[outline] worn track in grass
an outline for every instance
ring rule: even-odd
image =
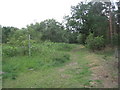
[[[93,87],[104,88],[112,88],[117,87],[117,79],[118,77],[116,76],[118,70],[112,71],[115,60],[109,62],[104,60],[101,56],[94,53],[89,52],[84,46],[80,45],[78,46],[69,52],[66,52],[71,55],[71,60],[63,65],[62,66],[40,70],[35,71],[33,70],[26,73],[22,73],[15,79],[17,80],[5,79],[3,82],[3,87],[6,88],[44,88],[89,88]],[[115,75],[113,75],[114,73]],[[111,62],[113,63],[110,63]]]

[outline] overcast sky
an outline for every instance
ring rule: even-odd
[[[24,27],[29,24],[32,23],[36,22],[40,22],[46,19],[50,19],[53,18],[60,22],[62,22],[63,18],[63,16],[71,14],[70,13],[71,5],[73,6],[78,4],[80,1],[84,1],[82,0],[0,0],[0,25],[5,26],[12,26],[20,28]]]
[[[77,5],[78,1],[79,2],[83,0],[0,0],[0,25],[5,26],[14,26],[20,28],[25,27],[26,25],[31,23],[38,22],[42,21],[46,19],[50,19],[53,18],[60,22],[62,22],[63,16],[70,14],[70,9],[71,5]]]

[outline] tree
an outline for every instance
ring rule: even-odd
[[[2,27],[2,43],[7,43],[10,36],[17,30],[19,29],[15,27]]]
[[[55,20],[53,19],[49,19],[44,21],[39,25],[41,25],[42,24],[44,28],[42,28],[42,31],[41,29],[43,35],[42,38],[44,40],[49,40],[53,42],[68,42],[67,37],[68,37],[66,33],[68,32],[66,30],[65,32],[63,25]]]
[[[79,3],[78,5],[74,6],[72,6],[71,11],[71,17],[69,16],[66,17],[67,22],[66,24],[67,28],[70,32],[74,33],[74,32],[79,34],[83,34],[87,37],[90,33],[93,33],[95,37],[96,36],[102,36],[103,34],[103,39],[104,37],[106,41],[110,39],[106,39],[108,38],[108,33],[107,35],[108,29],[108,17],[107,17],[105,12],[106,8],[107,7],[103,4],[105,3],[99,2],[91,2],[86,4],[84,3]],[[85,42],[84,40],[83,42]]]

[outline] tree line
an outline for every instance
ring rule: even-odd
[[[99,50],[103,48],[108,45],[116,46],[118,43],[119,32],[120,24],[120,6],[119,8],[120,2],[116,3],[118,8],[116,11],[115,6],[115,5],[110,2],[91,2],[87,3],[81,2],[76,5],[71,7],[71,15],[65,16],[64,19],[65,23],[61,23],[57,21],[54,19],[48,19],[41,22],[37,22],[34,24],[27,25],[27,27],[25,28],[20,29],[15,27],[10,27],[0,26],[0,27],[2,31],[2,43],[5,44],[22,46],[26,46],[28,43],[28,35],[32,36],[31,37],[31,43],[38,43],[46,41],[57,42],[74,43],[83,44],[87,46],[89,48],[93,50]]]

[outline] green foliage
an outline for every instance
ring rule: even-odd
[[[119,43],[118,39],[119,41],[119,36],[120,35],[117,34],[113,35],[112,41],[114,42],[112,42],[114,46],[118,46],[118,41]]]
[[[91,49],[94,49],[94,35],[92,33],[87,37],[86,41],[87,45],[86,46]]]
[[[70,54],[69,56],[66,52],[72,49],[75,45],[73,45],[62,43],[64,44],[60,43],[55,43],[47,41],[46,42],[39,44],[33,44],[31,48],[32,56],[28,57],[30,56],[23,55],[19,53],[23,53],[24,50],[22,51],[21,48],[15,48],[17,47],[13,48],[13,47],[8,45],[7,47],[7,45],[2,48],[4,48],[3,51],[4,56],[3,59],[3,71],[6,73],[2,76],[5,78],[13,78],[17,77],[18,74],[22,72],[26,72],[30,70],[31,69],[36,70],[45,68],[49,67],[53,67],[56,66],[61,65],[66,62],[70,60]],[[19,51],[20,49],[21,51]],[[13,57],[14,56],[16,57]]]
[[[28,43],[30,40],[30,43],[34,43],[37,42],[33,39],[29,40],[28,35],[29,35],[27,31],[23,30],[19,31],[17,31],[13,34],[12,35],[9,39],[9,42],[6,42],[11,45],[18,46],[28,47]]]
[[[95,48],[97,50],[98,50],[102,49],[105,45],[104,39],[103,36],[98,36],[94,38]]]
[[[72,44],[66,44],[69,43],[73,43],[86,44],[86,45],[89,49],[96,50],[101,50],[104,46],[108,44],[109,42],[108,38],[109,38],[108,22],[109,18],[107,15],[108,15],[108,9],[107,9],[109,5],[105,3],[101,2],[97,2],[93,3],[91,2],[86,4],[82,2],[75,6],[72,6],[71,10],[71,15],[70,17],[68,16],[65,18],[67,22],[63,25],[67,25],[65,27],[54,19],[49,19],[42,21],[43,22],[28,25],[27,28],[17,29],[19,28],[11,27],[1,27],[0,25],[0,31],[1,29],[3,35],[1,36],[0,34],[0,39],[2,36],[3,50],[3,72],[4,70],[3,78],[10,78],[15,80],[17,76],[18,75],[22,72],[27,72],[30,70],[38,70],[57,66],[62,65],[66,62],[70,60],[70,56],[68,51],[69,51],[76,45]],[[85,80],[86,76],[90,76],[90,73],[87,59],[83,58],[84,57],[85,57],[88,52],[87,53],[85,48],[79,48],[80,52],[73,55],[73,59],[77,60],[77,64],[75,65],[78,65],[82,67],[79,72],[76,73],[76,69],[74,68],[70,71],[67,72],[72,72],[74,78],[73,81],[78,81],[77,84],[82,82],[84,86],[89,85],[89,80]],[[119,44],[118,39],[119,39],[118,34],[115,34],[112,39],[113,42],[112,42],[115,46]],[[31,56],[28,57],[29,48],[31,51]],[[119,29],[119,24],[118,24],[116,29],[116,33]],[[69,85],[77,86],[70,83],[69,84],[68,86],[73,87]],[[114,22],[116,24],[119,23],[119,20]],[[30,41],[28,37],[30,34]],[[66,67],[73,67],[70,65]],[[77,51],[70,53],[72,54],[76,52]],[[105,60],[107,55],[104,56]],[[69,70],[68,68],[64,71]],[[30,44],[30,49],[29,46],[29,42]],[[116,14],[118,17],[120,16]],[[54,80],[50,80],[50,82],[52,81]],[[43,82],[40,84],[44,84]],[[108,40],[108,43],[104,43],[107,42]],[[119,10],[116,11],[119,12]],[[111,56],[111,51],[110,54]]]
[[[107,9],[102,2],[94,2],[96,3],[90,2],[86,4],[81,2],[82,3],[78,3],[76,6],[72,6],[71,11],[71,16],[66,16],[65,18],[67,22],[66,25],[66,27],[70,32],[74,32],[78,33],[77,37],[77,41],[80,43],[86,43],[84,42],[87,37],[91,32],[95,34],[94,35],[95,37],[99,36],[103,36],[103,37],[107,42],[108,36],[108,19],[106,15],[107,11],[106,13],[106,9]],[[83,34],[84,35],[79,35],[79,34]],[[85,34],[85,38],[84,36]],[[73,37],[72,35],[71,37]],[[75,39],[74,40],[75,42]]]
[[[77,43],[77,37],[78,33],[76,32],[72,33],[69,33],[69,43]]]
[[[9,40],[8,39],[14,32],[18,30],[18,28],[12,27],[2,27],[2,43],[7,43]]]
[[[66,34],[66,32],[61,24],[62,23],[60,23],[53,19],[49,19],[42,21],[39,25],[37,22],[34,26],[32,23],[29,27],[28,25],[28,29],[32,29],[35,31],[33,32],[42,33],[41,39],[45,41],[45,40],[49,40],[53,42],[68,42]],[[38,38],[37,39],[38,41]]]
[[[18,48],[13,46],[9,46],[5,45],[7,46],[3,46],[3,51],[2,49],[3,53],[2,51],[3,56],[10,56],[8,57],[16,56],[18,53]]]
[[[85,44],[86,37],[85,34],[79,34],[77,37],[77,39],[78,43],[83,44]]]
[[[56,19],[49,19],[45,20],[39,23],[33,24],[35,25],[32,24],[28,26],[27,27],[27,28],[29,31],[33,39],[34,38],[38,43],[39,41],[40,40],[44,41],[49,40],[53,42],[69,42],[69,36],[67,31],[65,30],[63,25],[55,20]]]
[[[90,35],[87,37],[86,41],[87,45],[86,46],[90,49],[95,50],[99,50],[103,48],[105,44],[103,36],[99,36],[95,37],[94,36],[91,32]]]

